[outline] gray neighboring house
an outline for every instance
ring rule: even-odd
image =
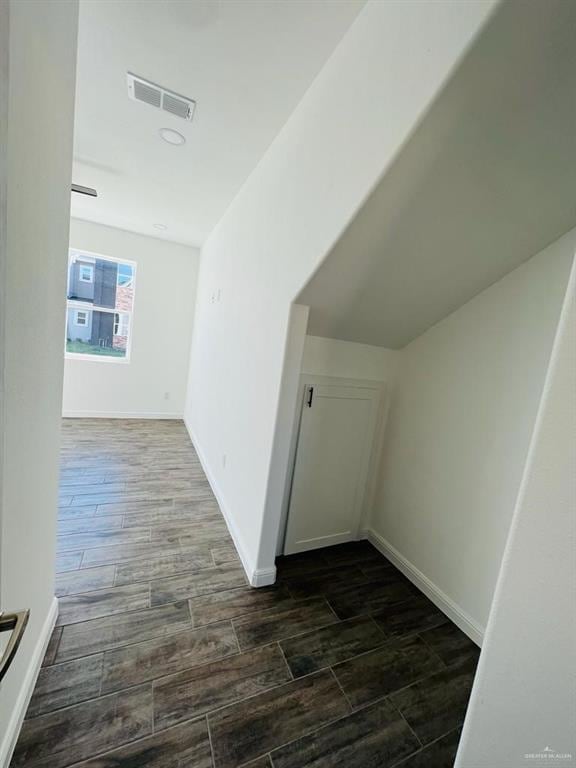
[[[95,346],[112,347],[114,335],[114,314],[110,312],[102,312],[94,311],[93,307],[100,307],[114,309],[116,304],[118,265],[114,262],[92,258],[87,256],[78,256],[71,262],[69,270],[68,299],[82,305],[69,309],[67,321],[67,339],[73,341],[81,341]]]

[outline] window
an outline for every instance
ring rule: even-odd
[[[88,359],[127,362],[130,354],[132,319],[134,300],[136,266],[133,262],[117,260],[109,257],[71,250],[69,260],[67,297],[66,356]]]
[[[93,283],[94,277],[94,270],[93,266],[81,264],[79,267],[79,280],[82,282]]]

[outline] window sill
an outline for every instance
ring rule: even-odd
[[[131,358],[127,357],[122,358],[118,357],[101,355],[92,355],[86,354],[65,352],[64,359],[71,360],[84,361],[100,363],[129,364]]]

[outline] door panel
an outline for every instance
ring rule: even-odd
[[[375,429],[379,394],[377,389],[352,386],[326,385],[313,385],[312,401],[309,407],[310,387],[305,387],[304,398],[297,448],[284,551],[289,554],[352,540],[357,538]]]

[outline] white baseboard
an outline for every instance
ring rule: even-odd
[[[157,412],[125,412],[103,411],[85,411],[63,410],[62,415],[65,418],[84,418],[123,419],[131,419],[180,420],[184,419],[182,413],[168,412],[169,413]]]
[[[440,610],[444,613],[472,640],[481,647],[484,635],[485,628],[480,625],[415,566],[378,533],[372,529],[367,529],[364,533],[365,537],[411,581],[436,604]]]
[[[276,577],[276,568],[264,569],[257,569],[251,558],[247,554],[240,535],[237,529],[232,515],[220,490],[196,436],[188,420],[184,417],[184,422],[207,479],[215,496],[241,561],[250,585],[254,587],[260,587],[274,584]]]
[[[275,566],[269,569],[256,569],[254,570],[250,579],[251,586],[258,587],[268,586],[274,584],[276,580],[276,568]]]
[[[35,685],[58,615],[58,600],[54,597],[31,658],[30,663],[21,686],[20,691],[5,732],[4,738],[0,746],[0,768],[8,768]]]

